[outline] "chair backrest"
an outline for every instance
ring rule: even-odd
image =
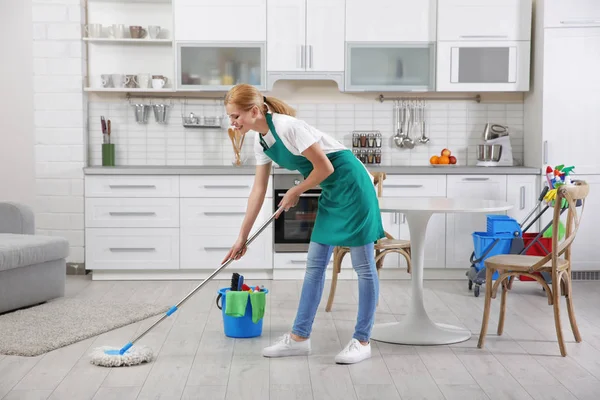
[[[386,173],[384,172],[373,172],[369,171],[369,172],[373,177],[374,178],[373,182],[374,184],[377,188],[377,196],[380,197],[382,196],[383,186],[383,182],[386,178]]]
[[[579,228],[587,197],[589,193],[589,185],[583,181],[577,181],[572,185],[561,186],[557,191],[557,195],[554,210],[552,244],[553,252],[553,257],[559,258],[566,251],[565,258],[570,261],[570,249]],[[561,207],[564,198],[568,208],[565,236],[563,242],[559,244],[559,222]],[[578,212],[577,203],[580,203],[580,211]]]
[[[534,269],[541,267],[552,259],[552,267],[556,268],[558,258],[564,254],[566,260],[570,261],[570,248],[576,236],[581,220],[585,205],[586,198],[589,193],[589,185],[584,181],[576,181],[569,185],[565,185],[558,188],[555,201],[552,225],[552,251],[532,267]],[[562,206],[566,201],[567,216],[567,220],[564,239],[559,245],[559,239],[560,229],[559,229],[561,213],[565,207]]]

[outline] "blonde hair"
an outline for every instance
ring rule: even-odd
[[[233,87],[227,94],[224,101],[224,105],[233,104],[244,110],[250,110],[253,106],[257,106],[264,114],[270,110],[275,113],[296,117],[296,110],[281,100],[274,97],[263,96],[257,88],[248,84],[240,84]]]

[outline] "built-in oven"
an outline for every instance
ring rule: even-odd
[[[315,222],[318,208],[318,201],[322,189],[318,186],[308,190],[301,195],[296,206],[287,211],[285,211],[274,221],[274,252],[307,252]],[[273,205],[276,212],[280,201],[288,190],[303,181],[302,175],[298,174],[275,174],[273,178],[274,198]]]

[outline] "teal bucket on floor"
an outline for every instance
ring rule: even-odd
[[[228,288],[223,288],[218,291],[219,296],[217,298],[217,306],[222,309],[222,313],[224,325],[224,332],[227,337],[238,338],[251,338],[261,336],[263,325],[263,317],[256,324],[252,320],[252,308],[250,300],[248,300],[245,315],[242,317],[232,317],[225,314],[226,306],[226,292],[232,289]],[[268,293],[268,289],[263,289],[266,295]],[[221,305],[219,305],[219,299],[221,299]]]

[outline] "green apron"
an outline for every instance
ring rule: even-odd
[[[375,242],[379,239],[385,237],[378,200],[376,194],[371,177],[362,164],[349,149],[326,154],[334,168],[334,172],[320,183],[321,189],[316,220],[311,236],[311,241],[334,246],[361,246]],[[272,114],[266,113],[266,119],[269,127],[275,139],[275,143],[269,148],[259,132],[260,143],[266,155],[280,166],[289,170],[298,170],[306,180],[313,169],[312,163],[305,157],[292,154],[278,136],[272,121]]]

